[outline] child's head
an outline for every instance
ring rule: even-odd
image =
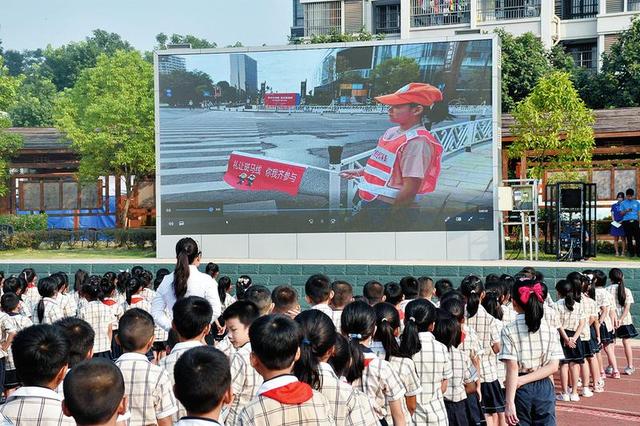
[[[172,324],[174,329],[178,332],[182,340],[190,340],[200,338],[209,333],[211,326],[213,311],[211,305],[206,299],[196,296],[189,296],[176,301],[172,309],[173,313],[173,320]]]
[[[126,289],[126,300],[128,304],[132,304],[132,296],[141,292],[145,286],[142,279],[138,276],[132,276],[127,279],[125,287]]]
[[[173,371],[175,379],[174,392],[176,397],[186,409],[188,414],[192,416],[205,415],[232,401],[230,364],[226,355],[213,347],[201,346],[186,351],[178,358]]]
[[[126,414],[127,407],[127,398],[124,394],[125,390],[124,380],[121,371],[114,363],[104,359],[96,358],[81,363],[74,367],[65,377],[63,386],[64,398],[62,405],[64,415],[74,418],[77,425],[89,425],[106,424],[110,422],[114,422],[118,415]]]
[[[349,340],[341,334],[337,334],[333,353],[329,360],[329,363],[338,377],[346,376],[346,375],[351,364],[351,358]]]
[[[51,275],[52,278],[56,281],[58,294],[59,293],[66,293],[66,292],[68,288],[69,281],[68,280],[68,275],[64,272],[62,270]]]
[[[251,363],[258,373],[263,375],[274,372],[281,372],[286,373],[290,372],[293,365],[300,355],[300,346],[302,339],[302,333],[300,327],[294,320],[282,315],[268,315],[256,319],[251,325],[249,332],[249,336],[252,350],[251,357]]]
[[[224,303],[228,294],[231,289],[231,279],[227,276],[222,276],[217,280],[218,284],[218,293],[220,300]]]
[[[588,280],[584,275],[576,271],[577,272],[572,272],[568,274],[566,279],[571,283],[573,291],[573,297],[577,302],[581,302],[581,298],[583,291],[582,292],[583,283]]]
[[[607,275],[601,270],[594,270],[594,275],[593,282],[595,287],[605,287],[607,283]]]
[[[91,275],[82,288],[82,295],[90,302],[102,299],[103,296],[101,283],[102,281],[102,277],[95,275]]]
[[[165,268],[161,268],[156,271],[156,273],[153,284],[156,291],[166,276],[170,274],[169,270]]]
[[[59,328],[66,337],[69,342],[69,368],[73,368],[81,362],[91,357],[93,352],[95,333],[90,324],[83,320],[75,317],[67,317],[60,320],[56,321],[54,325]]]
[[[622,270],[618,268],[612,268],[609,273],[609,278],[612,285],[617,285],[616,295],[617,303],[621,306],[625,306],[626,302],[626,294],[624,280],[624,275]]]
[[[405,316],[404,321],[405,327],[401,338],[401,342],[400,346],[401,352],[409,356],[412,356],[421,350],[421,345],[418,333],[432,331],[436,317],[436,308],[432,303],[424,299],[417,299],[408,303],[405,309]]]
[[[411,276],[406,276],[400,280],[400,285],[402,289],[403,294],[406,300],[411,300],[417,298],[419,293],[419,282],[415,277]]]
[[[153,343],[155,330],[153,318],[148,312],[138,308],[134,308],[126,311],[119,320],[118,327],[118,334],[116,338],[118,342],[122,347],[125,352],[135,352],[146,353],[151,347]]]
[[[448,312],[442,309],[436,309],[436,319],[433,334],[435,339],[447,347],[447,349],[451,349],[451,347],[457,347],[461,342],[461,337],[462,333],[461,326],[457,319]]]
[[[120,294],[126,294],[126,286],[129,279],[134,276],[134,275],[126,271],[120,271],[116,276],[114,282],[116,286],[117,290]],[[136,276],[142,283],[142,271]]]
[[[237,348],[244,346],[249,340],[249,328],[251,325],[260,315],[258,307],[252,302],[243,300],[232,303],[233,304],[226,308],[222,316],[225,322],[228,332],[229,339],[233,346]]]
[[[297,310],[301,308],[298,299],[298,293],[294,288],[288,285],[281,285],[274,288],[271,294],[271,298],[273,305],[273,313],[284,314],[292,310]]]
[[[436,297],[438,297],[438,299],[442,299],[442,298],[447,292],[452,290],[453,289],[453,285],[451,281],[448,279],[444,278],[436,281],[435,286],[434,284]]]
[[[556,290],[559,298],[563,298],[565,302],[565,306],[569,311],[573,311],[575,301],[574,294],[574,289],[572,284],[569,280],[561,279],[556,284]]]
[[[449,313],[456,318],[459,323],[464,323],[465,319],[465,306],[464,301],[459,298],[454,297],[450,297],[440,303],[440,308],[445,311]]]
[[[540,327],[541,321],[544,314],[544,303],[546,290],[546,286],[534,279],[528,279],[524,278],[515,281],[512,291],[512,299],[515,309],[521,312],[524,312],[526,325],[527,325],[529,332],[537,332]],[[571,294],[570,284],[566,280],[562,280],[557,283],[565,282],[560,286],[565,289]]]
[[[2,287],[3,293],[13,293],[20,297],[23,294],[27,287],[27,283],[25,279],[21,276],[16,277],[12,276],[5,280]]]
[[[64,377],[69,359],[69,342],[60,329],[52,325],[42,324],[26,328],[17,333],[12,343],[12,350],[17,373],[25,386],[32,386],[47,387],[54,390]]]
[[[7,313],[11,313],[18,312],[20,307],[20,298],[14,293],[7,292],[9,293],[4,293],[0,299],[0,306],[3,312]]]
[[[34,284],[37,278],[37,274],[33,268],[27,268],[23,269],[20,275],[24,278],[28,285],[29,284]]]
[[[377,281],[373,280],[366,283],[363,288],[363,295],[371,306],[372,306],[385,300],[384,295],[384,288],[382,284]]]
[[[402,357],[397,339],[400,328],[400,317],[397,309],[392,303],[383,302],[375,305],[374,309],[376,316],[376,330],[374,336],[374,340],[382,343],[385,350],[385,359],[388,360],[391,356],[398,357]]]
[[[419,288],[419,297],[426,299],[431,299],[434,294],[434,283],[432,278],[427,276],[423,276],[418,278]]]
[[[492,292],[487,292],[481,303],[485,309],[490,315],[499,320],[503,320],[503,311],[501,305],[501,298],[497,292],[491,291]]]
[[[144,287],[147,288],[152,289],[153,287],[153,274],[151,271],[147,270],[143,270],[139,275],[138,277],[142,280],[143,284]]]
[[[242,275],[237,279],[236,286],[236,296],[238,300],[243,300],[245,291],[252,285],[252,280],[250,276],[246,275]]]
[[[353,289],[350,283],[345,281],[337,280],[332,283],[331,287],[333,292],[333,296],[331,300],[331,304],[333,308],[337,310],[341,310],[348,304],[353,300]]]
[[[300,358],[294,363],[293,373],[297,376],[299,380],[308,384],[318,390],[321,388],[321,379],[319,371],[319,363],[322,358],[330,356],[335,344],[337,333],[331,318],[319,310],[315,309],[311,309],[302,312],[296,316],[295,321],[300,327],[302,335],[302,342],[300,348]]]
[[[57,293],[58,283],[53,277],[49,276],[50,277],[45,277],[39,280],[38,285],[38,291],[41,297],[36,307],[36,314],[38,318],[38,322],[42,323],[44,317],[45,311],[45,307],[44,298],[52,298],[56,297]]]
[[[321,274],[315,274],[308,278],[305,284],[305,298],[308,303],[312,305],[316,305],[322,303],[328,303],[333,295],[329,278],[325,275]]]
[[[140,276],[144,270],[144,268],[140,265],[136,265],[131,268],[131,275],[134,276]]]
[[[466,308],[468,316],[472,317],[476,315],[481,300],[484,295],[484,287],[480,278],[474,275],[468,275],[461,282],[460,290],[466,299]]]
[[[349,304],[345,307],[341,316],[341,332],[348,338],[351,361],[346,377],[350,383],[362,376],[364,365],[364,356],[362,342],[366,342],[372,337],[375,332],[376,324],[376,314],[374,308],[365,302],[357,301]]]
[[[244,295],[244,300],[250,302],[254,303],[258,308],[260,312],[260,315],[265,315],[270,314],[274,306],[271,300],[271,293],[267,287],[260,285],[253,285],[247,289]]]
[[[116,291],[116,283],[115,278],[112,278],[108,271],[101,279],[100,283],[100,287],[102,294],[103,298],[110,297],[114,296]]]
[[[389,282],[385,284],[384,289],[385,301],[392,305],[397,306],[400,302],[404,300],[404,296],[401,285],[395,282]]]
[[[82,288],[82,287],[87,281],[89,277],[89,273],[87,271],[80,269],[79,269],[75,272],[74,277],[74,291],[76,292],[80,292]]]
[[[219,275],[219,266],[214,263],[210,262],[206,265],[205,269],[205,273],[212,277],[213,279],[217,279]]]
[[[504,288],[504,291],[507,297],[506,301],[510,300],[511,296],[512,289],[515,282],[515,280],[513,276],[506,274],[504,274],[500,276],[500,281],[501,281]]]

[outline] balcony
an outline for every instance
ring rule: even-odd
[[[581,19],[595,17],[598,13],[599,6],[598,4],[598,0],[562,0],[562,19]]]
[[[450,25],[467,24],[470,22],[470,8],[469,1],[465,0],[436,0],[432,2],[413,0],[411,2],[411,27],[433,27]]]
[[[484,22],[491,21],[513,20],[531,18],[535,18],[540,16],[540,0],[507,0],[495,1],[480,0],[478,8],[479,20]]]

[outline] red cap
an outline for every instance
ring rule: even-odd
[[[443,95],[439,89],[426,83],[409,83],[398,90],[394,93],[376,97],[375,100],[383,104],[390,105],[397,105],[414,103],[425,106],[429,106],[443,99]]]

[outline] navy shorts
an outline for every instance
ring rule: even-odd
[[[516,391],[515,402],[516,412],[521,426],[533,425],[540,426],[556,426],[555,401],[555,395],[554,386],[552,382],[548,377],[522,386]]]

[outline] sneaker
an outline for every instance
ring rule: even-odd
[[[606,377],[606,374],[604,370],[603,369],[600,373],[600,377],[603,381]]]
[[[603,381],[599,381],[594,387],[593,393],[603,393],[605,390],[605,385]]]
[[[570,401],[570,397],[569,394],[563,393],[556,395],[556,400],[565,402],[569,402]]]
[[[627,375],[631,375],[635,372],[635,368],[633,367],[626,367],[624,370],[624,374]]]
[[[594,395],[592,391],[587,387],[584,387],[582,391],[582,396],[588,398],[593,396]]]
[[[580,396],[577,394],[573,394],[573,392],[570,396],[570,401],[573,402],[579,402],[580,400]]]
[[[620,379],[621,377],[621,376],[619,371],[615,371],[611,374],[611,378],[616,379]]]
[[[582,379],[580,378],[578,378],[576,387],[576,391],[579,387],[580,389],[583,385],[582,384]]]
[[[608,375],[612,375],[614,371],[612,366],[607,366],[605,370],[605,374]]]

